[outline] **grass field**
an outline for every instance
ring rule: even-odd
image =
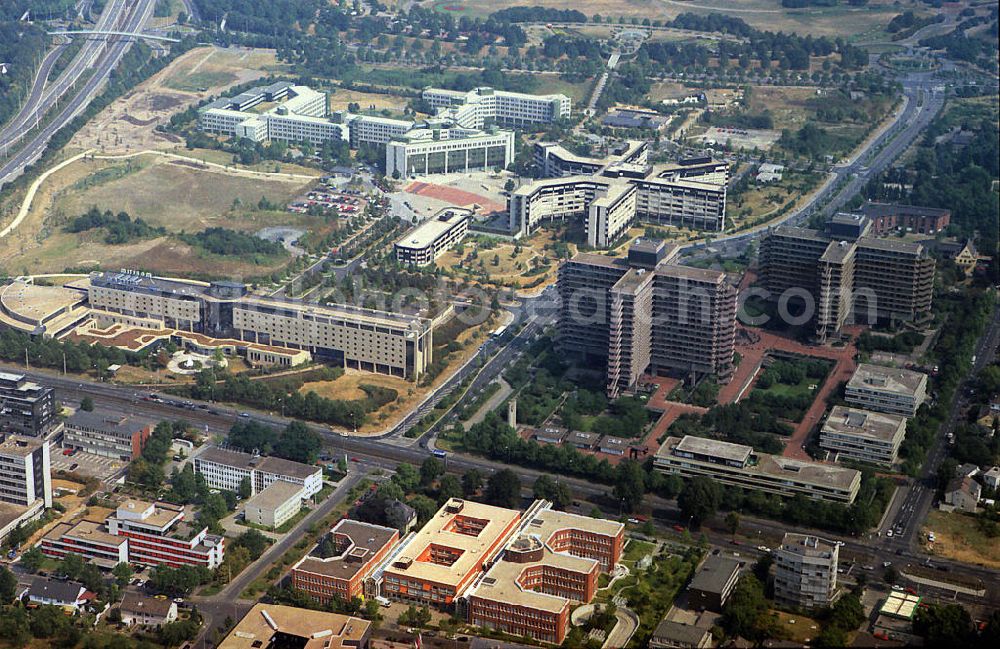
[[[740,18],[760,30],[794,32],[819,36],[852,36],[870,31],[874,26],[884,26],[892,17],[908,8],[922,9],[926,5],[912,0],[872,0],[864,7],[852,7],[844,3],[828,8],[783,9],[778,0],[678,0],[517,0],[509,4],[521,6],[541,6],[554,8],[579,10],[588,16],[619,17],[658,20],[671,20],[681,13],[721,13]],[[492,0],[430,0],[419,4],[456,17],[485,17],[502,7]]]
[[[932,509],[921,529],[921,543],[925,544],[929,552],[965,563],[980,565],[993,568],[1000,568],[1000,539],[987,536],[979,527],[973,516],[957,512],[947,513]],[[928,531],[934,531],[936,540],[934,544],[926,544]]]
[[[283,71],[288,66],[278,63],[275,50],[229,48],[225,49],[212,47],[195,50],[196,54],[186,56],[170,67],[170,72],[162,79],[162,85],[171,89],[189,92],[199,92],[210,89],[248,81],[263,74]]]
[[[303,394],[313,391],[319,396],[335,400],[352,400],[366,398],[366,393],[359,386],[364,385],[372,385],[394,389],[402,396],[406,396],[408,391],[413,387],[413,383],[401,378],[351,370],[346,370],[345,374],[335,380],[306,383],[298,390]]]
[[[195,231],[214,226],[223,226],[235,229],[251,229],[262,225],[260,220],[254,218],[234,219],[230,213],[235,204],[254,205],[263,197],[274,203],[283,204],[301,192],[308,184],[301,180],[290,182],[228,175],[195,169],[157,158],[150,163],[145,162],[141,170],[112,181],[97,184],[78,192],[67,192],[56,204],[56,211],[69,216],[75,216],[94,206],[116,212],[125,211],[134,217],[140,217],[155,225],[162,225],[172,231]]]
[[[68,268],[119,268],[124,266],[180,275],[210,275],[232,277],[254,277],[272,272],[288,261],[285,255],[255,260],[215,256],[171,238],[164,237],[134,241],[121,245],[106,244],[101,229],[78,234],[64,232],[64,223],[93,206],[114,212],[125,211],[171,233],[196,232],[215,226],[246,231],[277,225],[294,225],[306,228],[323,226],[315,218],[278,211],[258,211],[256,205],[262,196],[280,205],[301,192],[308,182],[300,179],[292,182],[239,176],[190,168],[161,158],[144,157],[127,161],[81,160],[53,175],[40,193],[28,218],[13,235],[0,242],[0,264],[20,272],[60,272]]]

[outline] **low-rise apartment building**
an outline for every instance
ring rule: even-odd
[[[399,532],[395,529],[343,518],[329,531],[329,543],[322,541],[293,566],[290,574],[293,587],[306,593],[316,602],[327,605],[336,595],[346,601],[366,595],[365,582],[390,554],[399,541]],[[324,557],[324,548],[332,548],[332,554]]]
[[[345,615],[281,605],[256,603],[250,610],[232,629],[226,637],[217,645],[219,649],[367,649],[371,630],[371,623],[363,619]]]
[[[786,533],[780,547],[774,551],[775,574],[774,585],[776,601],[787,606],[810,608],[819,608],[829,606],[836,592],[839,546],[832,542],[814,536],[790,533]]]
[[[55,422],[57,414],[54,389],[33,382],[23,375],[0,371],[0,432],[9,432],[29,436],[41,436],[50,430]]]
[[[273,529],[279,528],[301,511],[303,489],[301,485],[279,479],[273,482],[248,500],[245,504],[243,510],[243,517],[246,522]]]
[[[886,235],[898,230],[910,233],[936,234],[947,228],[950,223],[951,212],[947,209],[934,208],[910,205],[871,202],[867,202],[860,208],[862,213],[872,222],[873,232],[878,235]]]
[[[688,587],[688,607],[695,610],[707,610],[720,613],[728,600],[739,579],[741,568],[740,560],[720,555],[709,555],[698,569]]]
[[[689,477],[704,476],[726,485],[788,497],[800,495],[815,499],[848,504],[853,502],[860,488],[861,476],[859,471],[833,465],[797,460],[780,456],[755,452],[753,447],[688,435],[682,438],[667,437],[654,457],[654,468],[665,473]]]
[[[301,499],[310,498],[321,490],[323,485],[323,476],[321,467],[270,456],[255,455],[217,447],[206,447],[193,458],[195,472],[202,475],[210,487],[239,493],[240,487],[244,480],[248,480],[251,488],[251,495],[256,495],[277,481],[282,481],[301,487]]]
[[[62,523],[45,535],[40,543],[41,550],[47,556],[58,559],[72,552],[104,568],[113,568],[117,563],[126,562],[150,566],[200,566],[210,569],[218,568],[224,557],[224,537],[208,534],[208,528],[196,524],[193,508],[162,502],[151,502],[129,499],[119,504],[116,510],[108,516],[103,525],[85,520],[73,525]]]
[[[927,374],[905,369],[885,367],[869,364],[860,364],[845,387],[845,399],[850,405],[867,410],[896,414],[909,418],[915,416],[917,409],[927,398]]]
[[[620,559],[624,541],[624,525],[617,522],[591,518],[553,510],[547,501],[536,501],[526,512],[518,529],[499,560],[490,567],[463,598],[471,623],[515,635],[529,636],[548,643],[561,644],[568,630],[569,613],[573,603],[590,603],[596,594],[599,574],[612,571]]]
[[[887,466],[895,464],[906,430],[906,419],[902,416],[869,411],[837,405],[833,408],[822,427],[820,435],[820,447],[836,454],[838,458]]]
[[[467,235],[472,218],[471,211],[460,208],[446,208],[433,217],[424,221],[394,243],[394,252],[398,262],[418,266],[425,266],[434,262],[436,258],[462,241]]]
[[[127,416],[79,410],[64,421],[63,440],[62,445],[66,448],[76,449],[92,454],[121,460],[127,462],[140,455],[143,448],[153,429],[152,423]]]

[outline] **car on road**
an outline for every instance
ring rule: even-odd
[[[239,415],[240,418],[249,418],[250,416],[251,415],[247,412],[243,412],[239,413]]]
[[[766,546],[762,545],[761,545],[757,547],[758,551],[769,554],[770,552],[771,554],[771,549]]]
[[[884,561],[882,565],[883,565],[884,568],[887,568],[891,566],[893,562],[889,561]]]
[[[904,591],[903,587],[897,584],[895,584],[891,586],[892,591],[902,592]]]
[[[892,537],[893,535],[893,531],[894,530],[890,529],[886,531],[886,536],[888,537]]]
[[[74,463],[69,467],[69,471],[75,471],[79,466],[79,464],[78,463]]]

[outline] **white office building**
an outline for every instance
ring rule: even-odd
[[[471,211],[460,208],[447,208],[435,216],[423,222],[394,243],[394,250],[397,261],[417,266],[423,266],[433,263],[436,258],[463,240],[468,232],[471,219]]]
[[[280,82],[267,86],[256,87],[232,98],[221,98],[199,109],[199,128],[207,132],[250,139],[256,142],[273,141],[301,142],[306,141],[317,146],[332,140],[348,140],[349,130],[347,124],[331,121],[327,116],[327,94],[307,87]]]
[[[833,543],[814,536],[786,533],[780,548],[773,553],[776,569],[774,584],[776,601],[784,605],[807,608],[821,608],[830,604],[836,592],[839,546]]]
[[[912,418],[927,396],[927,378],[926,374],[909,370],[866,364],[860,364],[845,387],[845,400],[853,406],[869,410],[901,415]]]
[[[256,495],[278,480],[284,481],[300,487],[302,491],[302,498],[310,498],[322,489],[322,470],[319,466],[309,465],[276,457],[253,455],[236,451],[209,446],[194,458],[194,470],[204,477],[209,486],[213,488],[239,492],[240,486],[246,477],[250,480],[251,494]]]
[[[423,91],[422,98],[438,111],[437,116],[451,118],[463,127],[481,129],[492,123],[510,126],[518,126],[550,123],[562,118],[569,118],[571,111],[571,100],[568,96],[560,94],[536,95],[498,90],[486,87],[481,87],[466,92],[442,89],[428,88]]]
[[[906,420],[903,416],[868,411],[841,406],[835,406],[821,429],[820,440],[820,447],[837,454],[838,461],[845,459],[887,466],[895,464],[900,446],[905,436]]]
[[[417,175],[448,173],[464,173],[506,168],[514,159],[514,132],[504,130],[495,130],[488,132],[453,127],[449,128],[434,125],[429,128],[414,129],[389,141],[386,146],[386,175],[395,178]]]

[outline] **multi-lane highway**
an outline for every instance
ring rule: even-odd
[[[24,168],[41,157],[52,136],[83,110],[96,95],[114,68],[134,41],[130,38],[112,38],[88,40],[56,81],[37,94],[34,89],[29,95],[37,98],[36,103],[22,108],[24,119],[21,130],[13,130],[6,141],[0,141],[0,151],[9,155],[0,166],[0,187],[22,173]],[[111,31],[138,32],[151,17],[156,4],[156,0],[109,0],[94,29]],[[65,97],[69,97],[55,115],[50,118],[48,114]],[[25,127],[33,127],[37,118],[38,122],[49,120],[40,129],[29,132]],[[78,83],[86,77],[81,88]]]

